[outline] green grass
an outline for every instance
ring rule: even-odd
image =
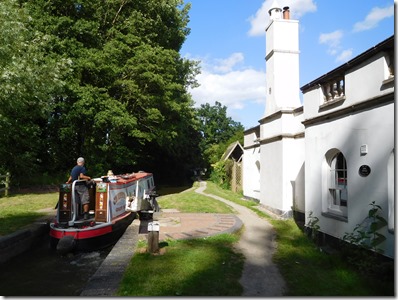
[[[239,296],[243,292],[239,281],[243,266],[243,257],[234,250],[234,244],[238,241],[239,233],[214,236],[210,238],[180,241],[169,241],[161,244],[161,255],[155,255],[137,251],[127,269],[117,295],[126,296]],[[394,278],[381,280],[356,271],[338,255],[332,255],[322,252],[314,244],[297,226],[293,220],[276,220],[259,210],[256,202],[243,200],[241,195],[222,189],[209,181],[205,192],[214,194],[249,208],[270,222],[276,230],[278,246],[273,260],[278,266],[288,286],[287,296],[394,296]],[[6,235],[33,222],[43,215],[36,210],[55,207],[58,197],[58,193],[14,195],[0,198],[0,235]],[[224,203],[199,194],[194,191],[198,183],[183,189],[168,189],[168,193],[160,193],[164,195],[157,200],[162,208],[173,208],[186,212],[233,213],[230,207]],[[139,242],[139,247],[144,250],[147,242]]]
[[[355,270],[343,260],[341,256],[337,254],[332,255],[322,252],[315,245],[297,226],[294,221],[290,220],[272,220],[271,222],[277,233],[277,239],[278,247],[274,259],[287,283],[289,291],[287,296],[390,296],[394,295],[394,279],[389,282],[382,282],[375,278],[369,278]]]
[[[38,210],[46,208],[54,208],[58,200],[58,193],[45,193],[41,194],[22,194],[12,195],[8,197],[0,197],[0,237],[14,232],[34,222],[46,214],[42,212],[38,212]]]
[[[256,208],[257,204],[253,201],[242,200],[242,195],[234,193],[228,190],[223,190],[213,183],[207,182],[207,189],[203,192],[214,194],[246,207],[256,212],[259,216],[268,220],[273,226],[277,233],[276,239],[278,244],[276,252],[273,259],[278,266],[288,286],[288,292],[285,296],[394,296],[394,277],[389,280],[381,280],[376,277],[370,277],[355,270],[337,254],[333,255],[322,252],[315,245],[299,228],[292,219],[286,220],[279,220],[271,218],[270,216]]]
[[[241,276],[244,260],[242,255],[233,251],[233,244],[239,240],[238,234],[223,234],[207,238],[187,240],[171,240],[159,244],[164,250],[158,255],[154,255],[144,252],[137,251],[126,270],[117,295],[122,296],[240,296],[242,292],[242,287],[238,282]]]
[[[171,240],[161,243],[160,256],[146,253],[146,242],[140,242],[139,246],[125,273],[117,295],[122,296],[239,296],[242,292],[242,287],[239,282],[243,268],[244,259],[242,255],[234,250],[233,246],[239,239],[240,232],[233,234],[223,234],[201,239],[179,240]],[[174,194],[169,194],[158,198],[158,203],[162,209],[173,208],[183,212],[216,213],[234,213],[231,207],[224,203],[194,192],[199,185],[195,182],[194,186]]]
[[[221,214],[235,213],[231,207],[224,203],[200,194],[195,192],[195,188],[194,187],[175,194],[169,194],[158,198],[158,203],[162,209],[176,209],[181,212],[188,213],[223,213]]]

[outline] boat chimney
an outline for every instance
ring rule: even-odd
[[[290,7],[286,6],[284,7],[283,8],[283,19],[287,19],[286,20],[290,19],[290,13],[289,8]]]

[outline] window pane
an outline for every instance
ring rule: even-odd
[[[347,205],[348,201],[347,188],[347,170],[346,161],[343,154],[341,153],[336,154],[332,160],[330,165],[329,184],[329,209],[331,209],[331,212],[335,213],[339,211],[343,215],[347,216]]]

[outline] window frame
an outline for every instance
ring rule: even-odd
[[[348,171],[346,158],[342,152],[337,149],[331,149],[326,155],[327,168],[326,168],[324,173],[326,184],[324,202],[325,203],[323,211],[324,215],[347,221],[348,219],[348,201],[349,203],[348,194]]]

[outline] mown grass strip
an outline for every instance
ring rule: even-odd
[[[46,214],[42,212],[38,212],[38,210],[46,208],[54,208],[58,200],[58,193],[43,193],[41,194],[18,194],[0,198],[0,236],[8,235],[34,222],[39,218]]]
[[[132,259],[124,275],[117,296],[240,296],[242,292],[242,287],[238,282],[241,276],[244,260],[243,256],[233,250],[233,244],[239,240],[239,234],[222,234],[207,238],[184,240],[171,240],[161,243],[161,254],[155,255],[147,253],[139,248]]]

